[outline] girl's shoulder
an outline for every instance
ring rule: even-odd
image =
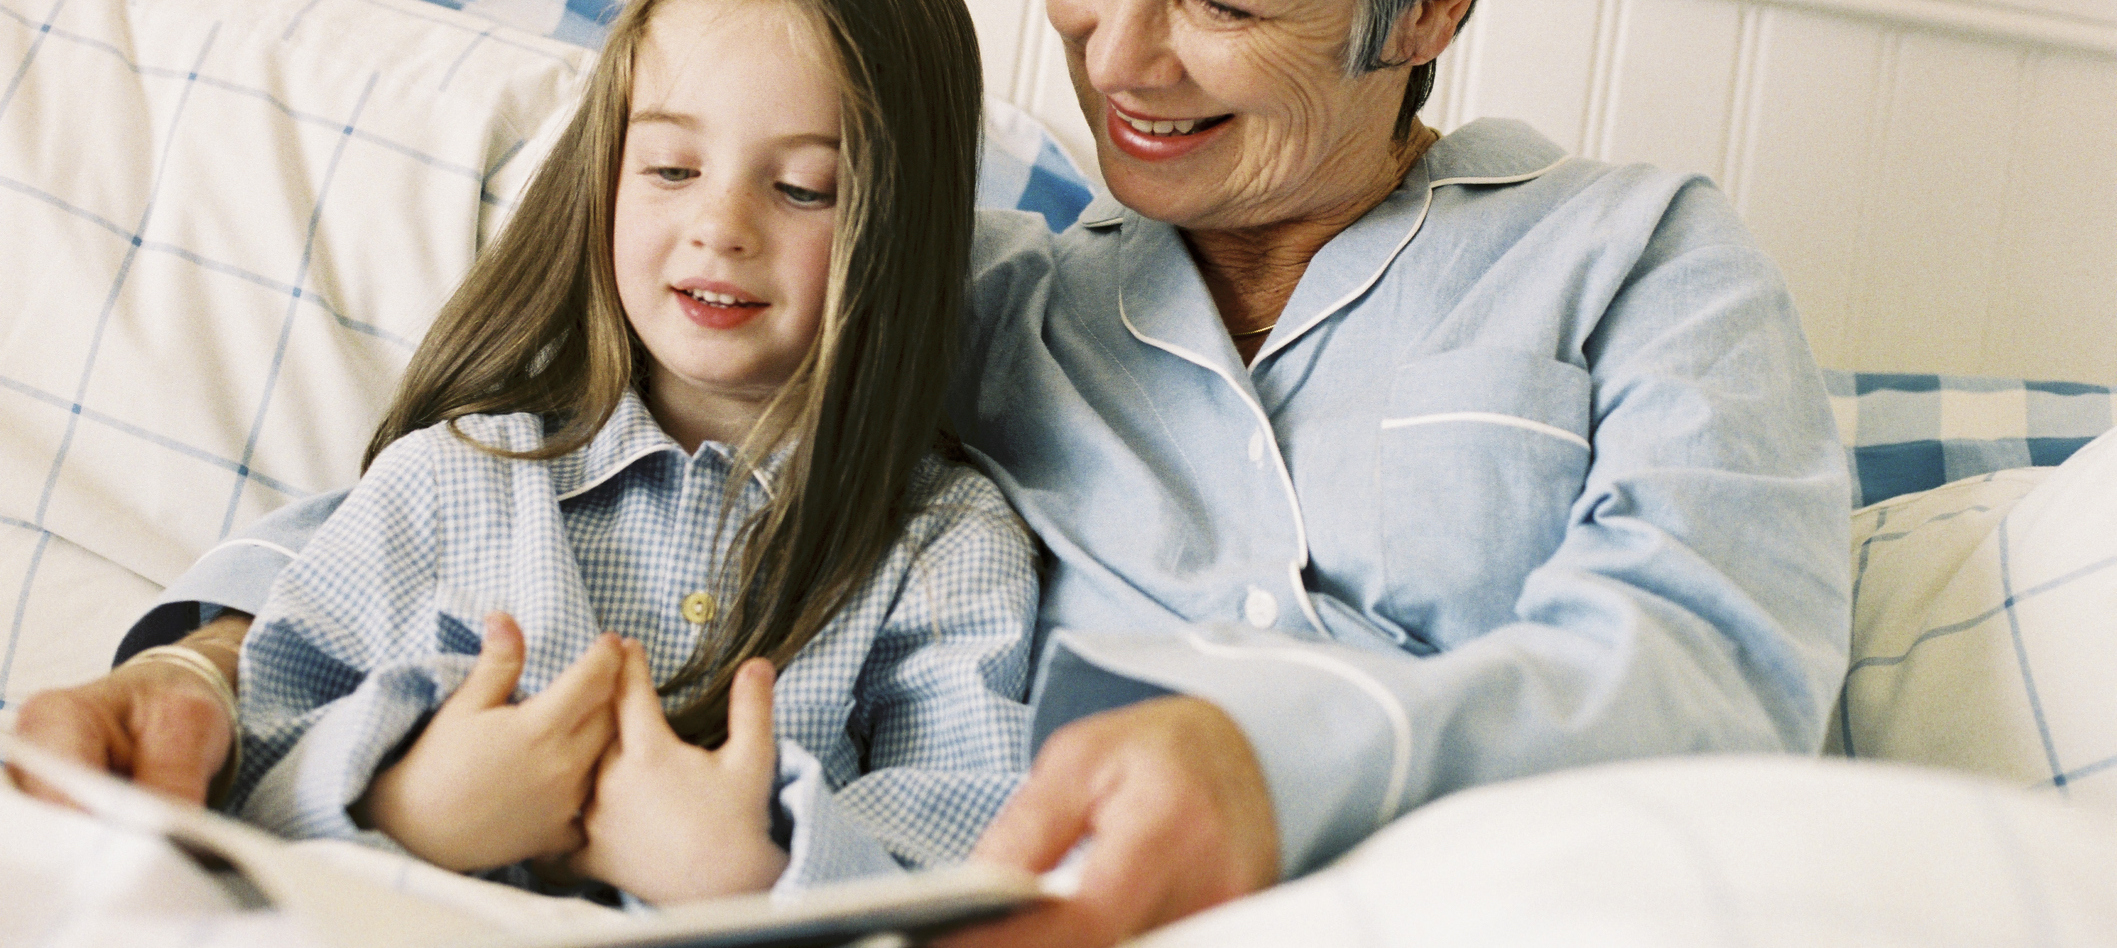
[[[906,515],[900,545],[915,550],[947,534],[997,536],[1009,543],[1029,543],[1029,530],[993,481],[970,464],[948,459],[936,452],[929,452],[915,467],[905,495]]]
[[[492,451],[523,452],[542,446],[544,434],[543,420],[531,412],[500,415],[472,414],[438,423],[409,433],[387,447],[377,458],[371,469],[398,470],[425,468],[437,476],[444,472],[520,463]]]
[[[452,451],[468,451],[484,454],[477,446],[516,452],[533,450],[543,445],[546,431],[544,418],[534,413],[519,412],[506,414],[476,414],[466,415],[421,430],[417,435],[434,437],[449,444]]]
[[[1012,514],[1012,510],[997,486],[991,479],[969,464],[949,459],[935,451],[929,451],[914,468],[906,492],[906,508],[914,518],[938,508],[970,508]]]
[[[895,565],[884,569],[893,572],[923,561],[930,570],[940,564],[973,561],[989,570],[993,564],[1014,563],[1026,567],[1033,561],[1035,546],[1032,534],[991,479],[971,465],[930,452],[915,466],[905,497],[907,514],[889,561]]]

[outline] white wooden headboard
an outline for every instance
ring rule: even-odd
[[[1486,115],[1523,118],[1580,155],[1615,161],[1643,161],[1709,174],[1730,194],[1789,276],[1818,358],[1842,369],[2018,376],[2117,384],[2117,0],[1480,0],[1470,27],[1446,55],[1426,119],[1445,130]],[[1092,143],[1066,78],[1063,54],[1037,0],[969,0],[985,45],[987,89],[1041,117],[1092,174]]]

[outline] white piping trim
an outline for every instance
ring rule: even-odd
[[[221,543],[209,550],[200,560],[204,560],[225,549],[238,546],[253,546],[262,548],[281,555],[291,560],[297,557],[297,552],[287,547],[261,539],[247,538],[238,538]]]
[[[1314,627],[1327,637],[1335,638],[1321,618],[1306,590],[1302,575],[1303,563],[1296,561],[1289,561],[1290,584],[1297,594],[1296,598],[1305,616]]]
[[[1570,160],[1570,156],[1565,156],[1548,166],[1522,174],[1502,176],[1469,176],[1441,179],[1429,182],[1422,205],[1415,220],[1404,236],[1367,279],[1323,309],[1293,331],[1284,335],[1274,333],[1251,361],[1254,366],[1289,345],[1323,320],[1342,309],[1368,291],[1393,264],[1395,259],[1423,227],[1430,210],[1434,192],[1440,187],[1452,185],[1486,185],[1519,183],[1537,178]]]
[[[1570,431],[1545,423],[1501,413],[1469,411],[1464,412],[1439,413],[1420,416],[1381,420],[1380,427],[1384,430],[1430,424],[1467,422],[1496,424],[1513,427],[1557,438],[1592,452],[1592,447],[1586,439]]]
[[[1574,156],[1566,154],[1545,167],[1528,172],[1513,175],[1491,176],[1462,176],[1435,180],[1429,184],[1429,192],[1443,186],[1458,185],[1488,185],[1522,183],[1539,177],[1572,160]]]
[[[610,465],[606,471],[596,478],[572,490],[559,494],[555,500],[564,501],[580,495],[597,487],[642,458],[668,449],[668,445],[656,445],[641,448],[625,459]]]
[[[1377,813],[1377,827],[1395,818],[1409,779],[1412,737],[1408,714],[1397,698],[1372,677],[1359,668],[1330,655],[1287,647],[1239,646],[1208,642],[1193,628],[1186,633],[1190,643],[1202,653],[1236,659],[1278,659],[1307,666],[1339,677],[1363,692],[1379,706],[1393,733],[1393,755],[1390,777]]]
[[[1221,378],[1252,411],[1263,431],[1274,432],[1268,416],[1257,401],[1246,392],[1224,368],[1188,349],[1145,335],[1130,321],[1124,305],[1124,288],[1121,282],[1118,288],[1117,299],[1121,322],[1138,341],[1163,350],[1209,370]],[[1268,445],[1295,521],[1300,558],[1295,561],[1297,574],[1308,563],[1309,551],[1303,512],[1282,453],[1278,450],[1275,432]],[[1306,601],[1307,593],[1304,586],[1297,582],[1294,587],[1295,595],[1301,599],[1304,614],[1311,617],[1316,615],[1312,605]],[[1328,636],[1328,629],[1318,623],[1314,630],[1320,635]]]

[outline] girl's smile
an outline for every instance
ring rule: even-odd
[[[718,281],[686,280],[673,288],[679,296],[678,303],[686,316],[702,328],[723,330],[733,329],[761,314],[771,304],[753,296],[734,284]]]

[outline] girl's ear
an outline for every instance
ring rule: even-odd
[[[1390,38],[1386,61],[1411,66],[1423,65],[1436,59],[1453,40],[1457,28],[1475,0],[1421,0],[1401,14]]]

